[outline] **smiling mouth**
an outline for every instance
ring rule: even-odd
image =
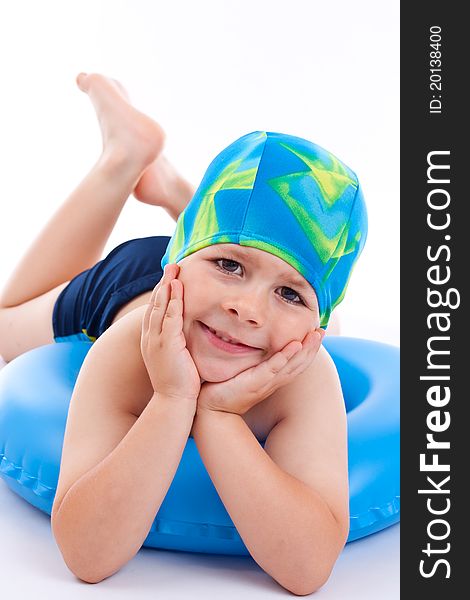
[[[204,322],[199,321],[200,324],[205,333],[209,336],[210,341],[215,345],[220,348],[232,352],[245,352],[247,351],[262,350],[259,348],[231,341],[225,337],[225,338],[216,333],[216,331],[208,326]]]
[[[237,345],[247,346],[247,345],[237,341],[234,339],[224,336],[219,333],[214,329],[208,326],[207,326],[210,331],[220,339],[224,340],[223,341]]]

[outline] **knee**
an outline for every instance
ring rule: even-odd
[[[42,304],[36,299],[22,305],[11,307],[0,307],[0,354],[7,363],[22,354],[39,346],[45,345],[53,342],[52,324],[48,323],[43,312],[43,308]]]

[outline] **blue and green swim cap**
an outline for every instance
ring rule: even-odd
[[[232,243],[257,248],[277,256],[296,269],[312,286],[316,294],[320,312],[320,326],[326,328],[332,311],[343,299],[354,266],[363,248],[367,235],[367,213],[362,192],[356,174],[331,153],[311,142],[298,137],[274,132],[255,131],[241,137],[220,152],[211,163],[193,197],[177,220],[175,232],[170,240],[161,262],[162,270],[167,263],[174,263],[204,247],[220,243]]]

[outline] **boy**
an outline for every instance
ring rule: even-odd
[[[60,476],[52,514],[53,533],[67,565],[81,580],[98,582],[120,569],[140,549],[177,469],[188,435],[192,435],[217,490],[253,559],[280,584],[297,594],[311,593],[326,581],[348,535],[347,441],[344,403],[334,363],[319,343],[334,306],[341,301],[354,264],[366,239],[366,215],[357,180],[347,167],[317,146],[318,157],[309,164],[310,141],[259,131],[239,139],[214,159],[189,205],[190,187],[162,157],[163,135],[159,125],[129,105],[121,85],[98,75],[80,75],[76,81],[94,102],[103,135],[103,153],[94,168],[47,225],[9,280],[0,300],[1,353],[9,360],[35,346],[72,339],[94,340],[80,372],[71,401],[64,440]],[[157,203],[179,220],[172,239],[148,238],[123,243],[99,263],[95,264],[129,194],[144,202]],[[268,188],[287,208],[283,221],[264,199]],[[283,152],[284,173],[276,178],[276,152]],[[320,189],[325,203],[309,204],[313,189]],[[145,474],[150,470],[157,475],[151,482]],[[257,442],[266,439],[264,451]],[[299,229],[288,235],[295,222]]]

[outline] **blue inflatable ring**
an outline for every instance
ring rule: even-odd
[[[340,378],[347,410],[350,496],[350,525],[349,542],[383,529],[399,521],[399,351],[396,347],[368,340],[335,336],[324,338],[324,344],[335,362]],[[75,381],[91,343],[79,341],[52,344],[40,347],[21,355],[6,365],[0,372],[0,475],[11,490],[42,511],[50,515],[57,486],[62,448],[68,409]],[[143,546],[184,551],[248,556],[248,551],[221,501],[200,457],[193,438],[188,438],[178,469]]]

